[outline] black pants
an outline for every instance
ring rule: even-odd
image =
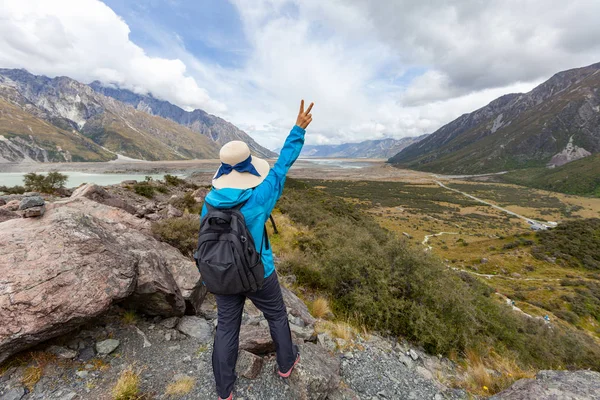
[[[268,322],[271,336],[276,346],[277,360],[280,371],[287,372],[293,365],[297,356],[297,347],[293,344],[285,305],[282,296],[276,272],[273,272],[264,282],[263,286],[258,292],[235,295],[215,295],[218,309],[218,323],[214,343],[212,362],[218,395],[222,398],[227,398],[232,391],[236,379],[235,368],[238,356],[239,337],[243,308],[247,296],[254,304],[264,315]]]

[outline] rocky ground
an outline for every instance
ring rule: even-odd
[[[135,321],[125,321],[122,308],[114,307],[105,315],[93,321],[84,328],[44,343],[33,351],[56,355],[44,368],[40,380],[29,387],[25,385],[28,369],[37,364],[35,360],[16,361],[2,373],[0,399],[110,399],[112,390],[122,371],[132,366],[141,376],[140,392],[148,398],[166,398],[205,399],[216,398],[211,366],[212,334],[217,321],[189,316],[162,319],[138,317]],[[302,359],[293,377],[287,380],[278,377],[270,340],[264,319],[259,315],[252,317],[246,312],[241,337],[242,354],[238,365],[240,377],[235,390],[235,398],[254,399],[302,398],[311,399],[454,399],[467,398],[462,391],[447,389],[434,380],[424,365],[428,356],[411,351],[415,359],[405,353],[403,348],[376,336],[356,341],[361,348],[342,352],[328,350],[317,343],[305,342],[299,336],[294,337],[300,345]],[[189,393],[176,396],[166,396],[168,385],[185,377],[190,377],[195,382]],[[313,329],[294,326],[307,332],[306,338],[310,339]]]
[[[43,198],[36,193],[0,198],[0,262],[0,400],[45,399],[118,399],[112,391],[118,380],[128,373],[139,377],[139,394],[128,399],[207,399],[216,398],[211,366],[212,338],[218,320],[214,299],[197,284],[200,278],[193,262],[172,247],[155,239],[149,230],[152,221],[180,215],[181,211],[169,202],[189,191],[199,204],[203,199],[207,189],[179,188],[150,200],[134,194],[126,184],[105,189],[94,185],[84,185],[67,198]],[[277,376],[273,345],[264,316],[250,303],[246,305],[240,338],[239,377],[234,393],[236,399],[446,399],[470,398],[464,391],[447,387],[437,380],[450,381],[458,369],[449,359],[429,355],[408,343],[371,334],[355,334],[349,339],[340,338],[311,316],[305,304],[286,287],[282,286],[294,339],[300,347],[301,361],[290,378],[285,380]],[[494,399],[600,399],[600,374],[591,371],[567,372],[543,371],[533,380],[521,380]]]

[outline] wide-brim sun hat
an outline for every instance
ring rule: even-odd
[[[247,144],[241,141],[230,141],[223,146],[220,151],[220,157],[221,165],[213,177],[212,184],[214,188],[219,189],[225,188],[246,189],[253,188],[259,185],[267,176],[270,170],[270,166],[266,160],[251,155],[250,150]]]

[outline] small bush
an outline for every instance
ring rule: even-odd
[[[196,202],[195,198],[193,196],[191,192],[186,192],[182,197],[178,197],[169,202],[175,207],[181,211],[185,212],[186,211],[192,214],[200,214],[202,208],[202,204]]]
[[[165,242],[180,250],[185,255],[191,257],[196,248],[200,223],[198,216],[185,215],[185,216],[178,218],[165,219],[157,222],[152,225],[152,231],[160,240]]]
[[[167,174],[164,175],[164,180],[167,185],[174,186],[178,186],[183,185],[187,182],[186,181],[173,175]]]
[[[168,187],[162,185],[158,185],[154,187],[156,191],[157,191],[163,194],[169,193],[169,191]]]
[[[58,189],[63,188],[69,177],[56,171],[51,171],[45,177],[43,174],[29,173],[24,176],[24,185],[26,190],[52,194]]]
[[[2,192],[8,194],[22,194],[26,192],[27,190],[22,186],[16,186],[10,187],[4,186],[0,186],[0,192]]]
[[[568,322],[574,325],[576,325],[577,324],[579,319],[578,315],[570,311],[566,310],[557,310],[553,312],[555,316]]]
[[[153,198],[154,197],[155,187],[148,183],[144,182],[140,183],[136,183],[133,187],[136,194],[149,198]]]

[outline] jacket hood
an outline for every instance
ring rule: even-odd
[[[227,188],[217,189],[213,188],[206,197],[205,201],[212,206],[216,208],[230,208],[234,207],[250,198],[252,194],[252,189],[241,189]]]

